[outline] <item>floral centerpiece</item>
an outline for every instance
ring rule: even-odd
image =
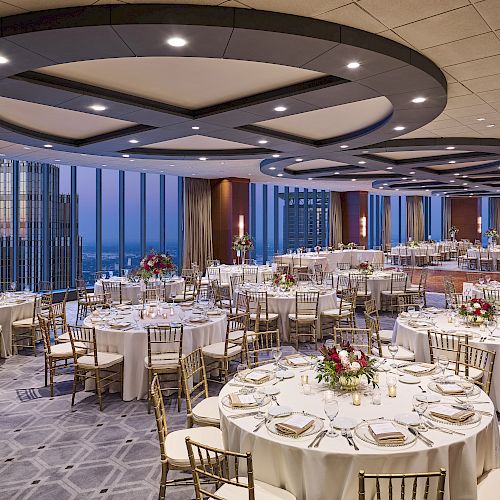
[[[362,261],[364,262],[360,262],[358,268],[359,272],[365,274],[369,275],[373,274],[374,270],[374,268],[372,264],[367,261]]]
[[[318,364],[316,378],[319,382],[324,381],[328,383],[332,386],[340,386],[340,388],[347,390],[356,390],[360,382],[360,377],[364,375],[367,379],[374,387],[377,385],[374,379],[375,371],[374,365],[375,361],[367,356],[362,350],[356,349],[348,343],[341,345],[339,350],[335,347],[329,348],[323,345],[320,349],[320,352],[323,356],[323,360]]]
[[[493,228],[490,228],[485,231],[485,236],[489,238],[498,238],[498,234],[497,230]]]
[[[144,257],[140,262],[140,268],[134,275],[141,277],[145,282],[152,278],[160,278],[168,273],[172,273],[175,271],[176,267],[171,256],[167,253],[158,252],[151,250],[149,254]]]
[[[232,248],[237,252],[237,256],[241,258],[242,263],[244,263],[246,254],[254,245],[252,239],[248,233],[244,233],[243,235],[237,235],[233,237],[233,243]]]
[[[414,240],[410,240],[409,242],[408,240],[407,247],[413,248],[416,248],[420,246],[420,244],[419,242]]]
[[[495,313],[495,309],[493,305],[482,299],[478,298],[474,298],[461,305],[458,311],[459,315],[465,318],[468,323],[473,324],[478,324],[493,318]]]
[[[290,274],[286,273],[282,274],[276,272],[273,276],[273,284],[283,290],[288,290],[293,286],[296,284],[294,276]]]
[[[328,246],[327,248],[328,252],[332,252],[334,251],[334,247],[332,246]]]
[[[344,250],[346,249],[351,250],[356,248],[356,244],[354,242],[350,242],[347,244],[339,243],[339,248],[340,250]]]
[[[305,252],[305,247],[298,247],[297,249],[297,253],[301,254]]]
[[[314,247],[314,249],[318,255],[319,255],[319,254],[321,250],[321,246],[318,245]]]
[[[448,230],[450,237],[454,240],[456,236],[456,235],[459,231],[458,227],[457,227],[453,225]]]

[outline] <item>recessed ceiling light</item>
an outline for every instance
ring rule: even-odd
[[[276,175],[279,177],[282,177],[284,175],[281,173]]]
[[[164,173],[164,170],[161,170],[160,173]]]
[[[392,168],[394,167],[388,167],[385,169],[390,170],[394,169]]]
[[[483,121],[487,120],[483,117],[475,119],[478,121]]]
[[[456,182],[453,180],[448,181],[451,183],[452,183]]]
[[[274,111],[279,112],[283,112],[287,110],[288,109],[284,106],[278,106],[274,108]]]
[[[136,144],[140,142],[136,139],[132,139],[128,141],[128,142],[132,144]]]
[[[401,131],[405,129],[407,127],[401,126],[398,126],[394,127],[394,130],[397,131]]]
[[[201,128],[198,126],[192,126],[191,128],[194,130],[198,130]]]
[[[354,178],[352,179],[350,180],[352,181],[356,181],[356,179]]]
[[[467,175],[463,175],[462,178],[467,178],[468,176]]]
[[[485,126],[488,128],[491,128],[496,126],[493,124],[489,124]]]
[[[477,185],[473,187],[478,188],[480,187]]]
[[[348,63],[347,66],[350,69],[356,69],[360,67],[360,63],[355,61]]]
[[[193,173],[190,175],[195,176],[196,176],[196,173]]]
[[[2,56],[0,56],[0,64],[5,64],[9,62],[9,59],[6,58]]]
[[[399,191],[398,187],[396,190],[395,188],[395,191]]]
[[[383,183],[383,186],[387,186],[389,184],[387,183]]]
[[[309,181],[312,181],[314,179],[312,178],[308,178]]]
[[[100,165],[103,167],[104,167],[108,166],[105,164]]]
[[[366,161],[359,161],[358,164],[362,164],[360,165],[365,164],[366,164]]]
[[[301,162],[304,160],[301,158],[296,158],[295,161],[297,162]]]
[[[32,149],[29,147],[23,147],[23,149],[28,150]]]
[[[334,175],[339,175],[339,172],[334,172]]]
[[[128,154],[123,154],[122,157],[124,158],[128,158],[131,156]]]
[[[258,143],[261,144],[266,144],[269,142],[266,140],[259,140]]]
[[[167,44],[173,47],[182,47],[186,45],[187,43],[188,42],[184,39],[180,37],[172,37],[167,39]]]
[[[426,101],[427,99],[424,97],[417,97],[411,100],[413,101],[411,102],[416,103],[422,103]]]
[[[54,147],[50,144],[46,144],[42,147],[49,148],[51,148]]]
[[[381,186],[377,189],[383,189],[383,187]]]
[[[269,170],[273,170],[272,171],[277,169],[275,168],[277,167],[269,167]]]
[[[133,159],[128,160],[131,162],[132,162],[136,161]]]
[[[427,189],[424,191],[428,192],[431,190]]]
[[[417,180],[416,179],[412,179],[412,182],[417,182]]]
[[[58,159],[53,160],[56,162],[60,162],[62,160]]]
[[[456,162],[457,161],[452,161],[454,160],[447,162],[450,164],[455,164]]]
[[[464,185],[465,186],[469,184],[465,182],[461,185]]]
[[[340,148],[342,149],[346,149],[350,146],[346,145],[341,145]]]
[[[461,174],[458,173],[454,173],[455,176],[459,176]]]
[[[103,105],[98,104],[94,104],[94,105],[89,106],[90,109],[94,111],[103,111],[107,109],[107,107]]]
[[[207,157],[199,157],[199,160],[204,161],[208,160],[207,159]]]
[[[409,173],[410,175],[414,175],[415,173],[415,171],[410,171]]]
[[[278,154],[273,154],[272,157],[274,158],[278,158],[281,156]]]
[[[450,146],[446,147],[446,150],[453,150],[456,148],[453,146]]]

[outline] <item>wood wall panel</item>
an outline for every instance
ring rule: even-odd
[[[480,239],[481,235],[477,230],[477,221],[479,216],[481,216],[480,205],[480,199],[476,197],[472,197],[470,198],[451,198],[451,224],[455,226],[460,230],[456,237],[459,239],[468,239],[473,242],[476,239]]]
[[[249,179],[228,178],[226,179],[215,179],[211,181],[212,197],[212,225],[213,241],[214,259],[218,259],[223,263],[232,263],[234,256],[233,254],[232,245],[233,236],[238,234],[239,215],[243,215],[245,220],[245,232],[248,232],[249,212]]]
[[[361,230],[360,221],[362,216],[366,217],[367,227],[368,228],[368,192],[344,192],[340,193],[342,208],[342,237],[343,243],[353,242],[362,245],[367,245],[367,234],[364,236],[361,235]]]

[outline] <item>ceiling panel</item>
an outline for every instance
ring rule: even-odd
[[[349,4],[323,14],[316,16],[319,19],[335,22],[375,33],[379,33],[386,30],[386,26],[362,9],[355,3],[349,3]]]
[[[224,149],[256,148],[256,145],[250,145],[232,141],[198,135],[191,136],[154,143],[142,146],[146,148],[183,149],[194,149],[207,150]]]

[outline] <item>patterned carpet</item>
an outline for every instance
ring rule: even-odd
[[[128,500],[140,500],[157,498],[160,473],[158,441],[154,416],[148,415],[145,401],[122,402],[118,395],[105,394],[104,411],[99,413],[94,394],[87,392],[78,392],[75,407],[71,410],[72,375],[57,377],[55,398],[50,398],[49,389],[44,387],[43,355],[41,350],[39,355],[21,354],[0,362],[0,498],[7,500],[21,499],[54,500],[79,499]],[[185,428],[185,408],[178,414],[175,399],[165,401],[169,430]],[[171,486],[166,489],[169,500],[185,500],[194,498],[193,486]],[[444,297],[440,294],[429,294],[428,305],[444,307]],[[389,315],[383,315],[381,328],[392,328],[394,321]],[[68,322],[74,321],[76,308],[73,302],[68,307]],[[180,473],[169,473],[169,479],[187,475]],[[220,388],[213,384],[212,395],[216,395]],[[288,354],[294,349],[286,345],[283,350]],[[312,347],[305,346],[301,350],[311,352]]]

